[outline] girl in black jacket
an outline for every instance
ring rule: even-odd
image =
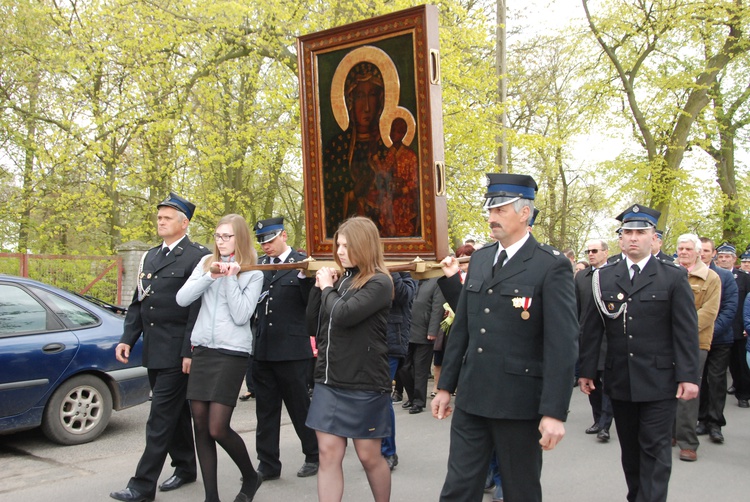
[[[393,291],[393,283],[385,265],[377,227],[371,220],[363,217],[353,217],[343,222],[334,236],[336,245],[334,259],[344,273],[326,266],[317,271],[315,284],[308,303],[307,318],[311,332],[317,336],[318,356],[315,373],[315,386],[306,425],[316,431],[320,454],[320,466],[318,474],[318,495],[320,501],[341,501],[344,489],[342,464],[348,438],[352,438],[360,461],[366,472],[375,502],[389,501],[391,484],[390,470],[380,450],[381,439],[390,435],[390,378],[386,329]]]

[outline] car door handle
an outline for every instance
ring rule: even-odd
[[[65,345],[61,343],[52,343],[45,345],[42,349],[43,352],[52,354],[54,353],[58,353],[64,350],[65,349]]]

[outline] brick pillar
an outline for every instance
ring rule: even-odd
[[[140,261],[143,253],[153,246],[137,240],[131,241],[121,244],[116,247],[116,253],[123,258],[123,267],[122,298],[123,306],[130,305],[137,283],[137,278]]]

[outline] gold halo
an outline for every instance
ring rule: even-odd
[[[409,146],[415,137],[416,129],[416,120],[408,109],[399,106],[391,110],[386,110],[382,113],[379,126],[382,139],[386,147],[391,147],[393,142],[390,136],[391,125],[394,119],[401,118],[405,120],[407,125],[407,132],[402,141],[404,145]]]
[[[384,106],[379,121],[379,128],[382,140],[387,148],[393,145],[390,136],[390,128],[392,120],[398,117],[403,118],[407,123],[407,133],[402,143],[408,146],[415,136],[416,122],[413,116],[408,109],[398,106],[398,102],[400,94],[400,83],[398,73],[392,60],[386,52],[374,46],[362,46],[348,53],[341,61],[337,67],[331,82],[331,101],[332,111],[336,121],[340,128],[345,131],[349,125],[349,112],[346,105],[345,94],[345,84],[348,73],[355,65],[361,62],[369,62],[377,66],[381,73],[384,85]]]

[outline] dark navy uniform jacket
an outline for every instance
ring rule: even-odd
[[[596,301],[597,289],[594,282],[595,301],[591,302],[582,319],[582,330],[580,376],[595,380],[600,347],[606,327],[607,345],[604,373],[607,391],[612,399],[637,402],[675,399],[678,382],[699,383],[699,355],[697,314],[694,305],[694,296],[690,287],[685,269],[671,262],[665,262],[651,257],[632,286],[626,260],[601,268],[598,272],[600,303]],[[615,315],[622,307],[623,311],[613,320],[604,313]]]
[[[493,264],[498,248],[497,244],[483,247],[473,253],[460,295],[443,362],[439,388],[452,392],[459,387],[455,405],[467,413],[490,418],[505,419],[534,420],[546,416],[566,421],[574,376],[574,368],[578,353],[578,326],[572,268],[568,259],[548,245],[538,243],[531,234],[527,241],[493,278]]]
[[[255,340],[254,359],[260,361],[292,361],[312,358],[313,354],[310,339],[306,327],[305,317],[309,294],[314,282],[313,278],[299,279],[297,268],[292,270],[264,271],[264,282],[261,296],[257,305],[253,329]],[[292,249],[284,263],[299,262],[308,257]],[[264,255],[259,258],[258,264],[269,264],[273,261],[271,257]]]
[[[154,264],[161,245],[154,247],[147,251],[139,279],[143,288],[150,288],[147,295],[141,299],[137,288],[127,312],[122,336],[119,342],[133,346],[143,333],[143,366],[152,369],[160,369],[181,367],[183,357],[191,357],[190,337],[201,305],[197,300],[187,307],[178,306],[175,295],[187,280],[203,256],[211,252],[204,246],[191,242],[186,235],[171,252]]]

